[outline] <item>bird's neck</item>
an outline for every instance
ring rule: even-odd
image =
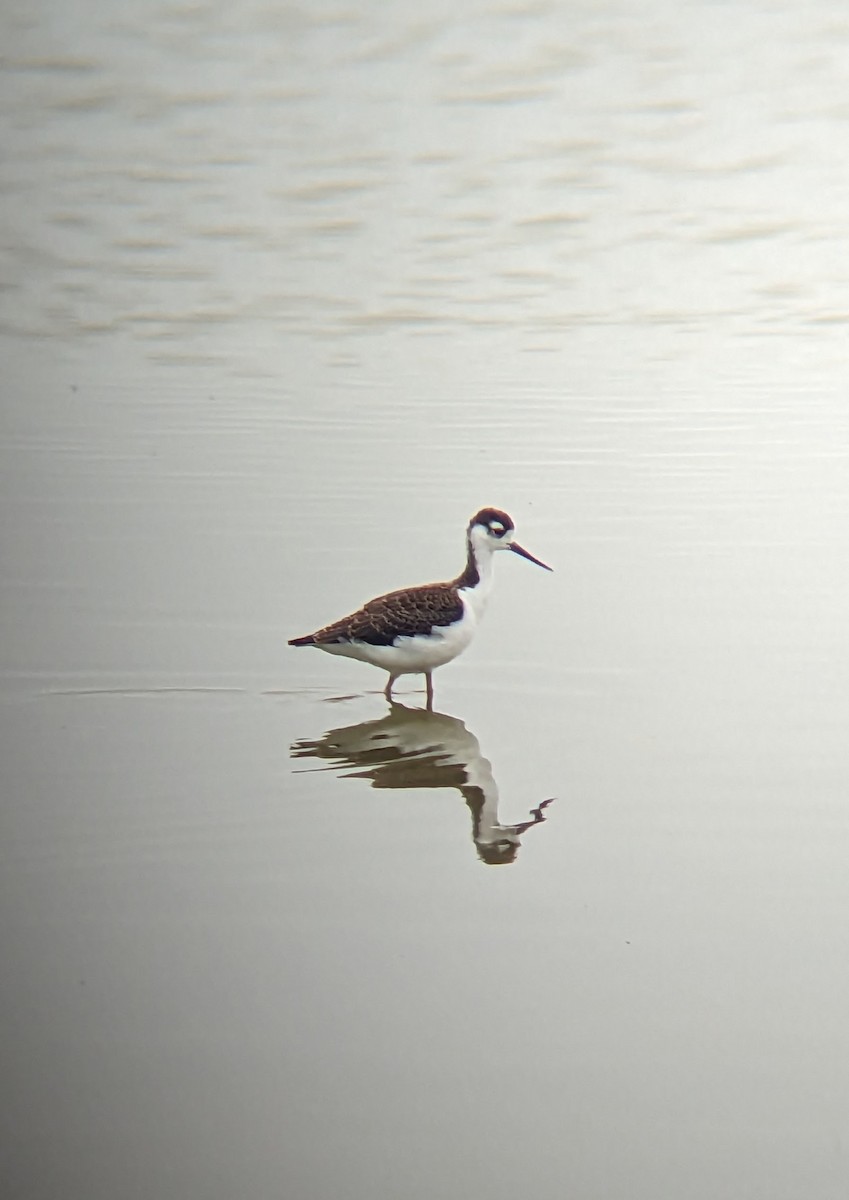
[[[491,590],[493,578],[493,556],[491,551],[476,548],[470,540],[467,544],[467,559],[465,568],[454,582],[456,587],[465,594],[474,606],[477,613],[481,613]]]

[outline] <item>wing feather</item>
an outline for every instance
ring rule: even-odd
[[[359,610],[319,630],[311,636],[312,643],[317,645],[354,640],[362,641],[372,645],[392,645],[399,636],[428,633],[433,626],[448,626],[461,619],[464,611],[462,601],[451,584],[439,584],[424,588],[402,589],[371,600]]]

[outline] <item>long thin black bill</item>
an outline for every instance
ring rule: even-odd
[[[509,547],[511,551],[523,557],[533,563],[549,571],[553,571],[553,569],[538,559],[516,542],[512,542]]]

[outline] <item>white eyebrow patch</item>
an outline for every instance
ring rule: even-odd
[[[501,522],[495,521],[490,522],[490,528],[493,532],[500,533],[504,531],[504,526]]]

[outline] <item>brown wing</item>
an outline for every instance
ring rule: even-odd
[[[428,633],[433,626],[449,626],[462,618],[464,610],[461,599],[451,584],[435,584],[424,587],[400,590],[372,600],[356,612],[321,629],[306,638],[295,639],[294,644],[325,644],[353,640],[358,640],[374,645],[391,645],[397,637]]]

